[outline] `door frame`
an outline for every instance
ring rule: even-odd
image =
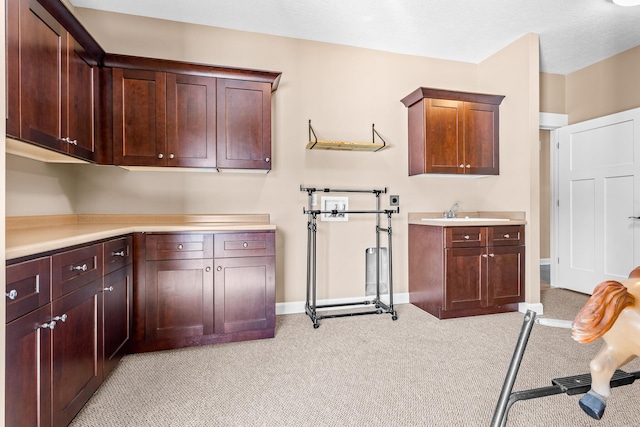
[[[558,129],[568,125],[568,114],[546,113],[541,112],[539,115],[539,130],[550,130],[550,157],[551,190],[550,239],[550,284],[553,288],[557,283],[558,267],[558,254],[559,250],[558,243],[558,237],[559,211],[558,207],[559,179],[559,133]]]

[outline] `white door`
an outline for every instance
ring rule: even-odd
[[[630,271],[640,264],[640,220],[632,217],[640,217],[640,109],[635,109],[564,127],[559,130],[558,210],[559,214],[558,233],[558,280],[556,286],[590,294],[598,283],[608,279],[619,280],[627,278]]]

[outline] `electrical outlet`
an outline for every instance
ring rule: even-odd
[[[399,195],[391,195],[390,198],[390,206],[399,206]]]

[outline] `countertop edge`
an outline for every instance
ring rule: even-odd
[[[221,232],[228,231],[274,231],[278,228],[274,224],[252,223],[217,223],[211,224],[196,223],[192,224],[79,224],[67,225],[64,230],[60,231],[60,226],[56,227],[56,236],[46,237],[47,232],[51,233],[52,227],[41,227],[29,229],[6,230],[7,244],[5,248],[5,259],[9,260],[36,255],[74,246],[93,242],[138,232],[204,232],[217,231]],[[11,244],[11,240],[16,240],[15,244]]]

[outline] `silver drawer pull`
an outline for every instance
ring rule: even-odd
[[[471,168],[471,166],[472,165],[468,164],[467,163],[466,168]]]
[[[123,257],[125,257],[125,251],[123,250],[116,252],[115,251],[111,253],[112,256]]]
[[[469,235],[465,235],[464,234],[463,239],[468,240],[470,239],[470,236]]]
[[[181,244],[180,244],[176,247],[180,250],[184,249],[183,248],[183,245]]]
[[[484,258],[488,258],[488,255],[486,254],[482,254],[483,259]]]
[[[491,258],[495,257],[495,254],[491,253],[490,255],[489,253],[489,257],[493,257]]]
[[[14,300],[17,298],[18,294],[17,290],[14,289],[5,294],[9,299]]]
[[[86,264],[81,265],[83,266],[72,266],[71,269],[73,271],[87,271],[88,268]]]
[[[243,245],[244,248],[246,248],[250,245],[246,242],[244,242]]]
[[[114,289],[113,286],[111,286],[109,287],[103,288],[104,292],[105,291],[113,292]]]
[[[51,329],[52,331],[55,327],[56,323],[56,321],[51,321],[51,322],[40,325],[40,328],[47,329]]]
[[[504,234],[503,237],[507,239],[511,238],[510,237],[510,235],[508,234]]]
[[[54,324],[55,322],[56,321],[62,321],[63,323],[66,322],[67,318],[68,318],[67,314],[62,314],[61,316],[57,316],[53,318]]]
[[[464,164],[460,164],[459,166],[460,168],[464,168]]]

